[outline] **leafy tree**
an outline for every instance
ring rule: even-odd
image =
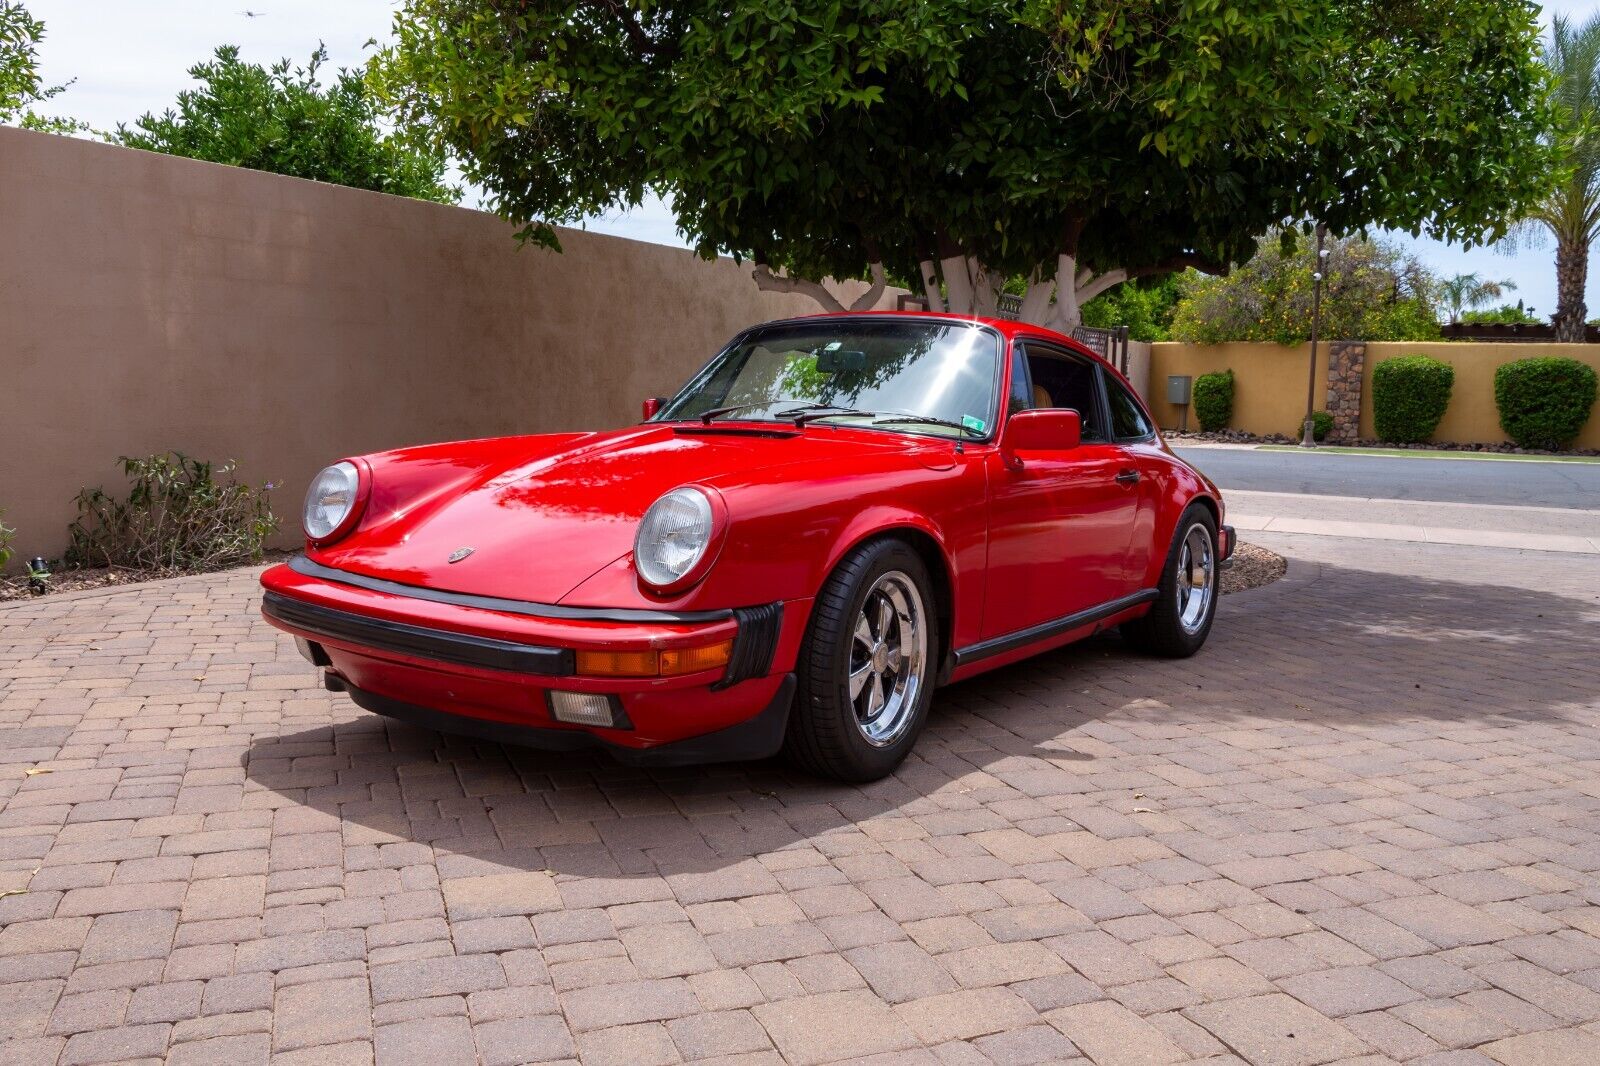
[[[1338,233],[1378,224],[1464,241],[1485,239],[1541,190],[1549,155],[1538,136],[1548,123],[1533,4],[1520,0],[1213,0],[832,0],[799,6],[740,0],[406,0],[395,19],[396,43],[373,62],[373,80],[406,120],[428,128],[433,146],[450,150],[527,238],[555,246],[551,228],[662,193],[697,251],[751,259],[763,288],[806,292],[836,307],[820,277],[918,277],[935,307],[988,312],[1010,277],[1028,279],[1023,318],[1072,325],[1082,303],[1128,280],[1194,267],[1218,272],[1252,252],[1254,237],[1286,219],[1322,218]]]
[[[1105,328],[1128,326],[1131,340],[1162,341],[1171,339],[1171,326],[1180,292],[1178,275],[1165,275],[1148,283],[1126,282],[1085,303],[1082,308],[1082,325]]]
[[[1173,320],[1172,339],[1204,343],[1252,340],[1297,344],[1309,339],[1313,308],[1315,252],[1308,242],[1297,240],[1291,231],[1263,237],[1256,255],[1228,276],[1219,278],[1190,273],[1180,278],[1180,297]],[[1322,289],[1321,336],[1332,339],[1391,340],[1425,340],[1439,337],[1439,327],[1432,298],[1438,284],[1420,261],[1391,244],[1358,238],[1330,239]]]
[[[33,110],[34,105],[50,100],[65,91],[66,86],[44,86],[37,69],[39,44],[44,37],[45,23],[31,16],[22,3],[9,0],[0,0],[0,124],[16,124],[24,128],[56,133],[73,133],[88,127],[72,119],[42,116]]]
[[[1510,280],[1495,281],[1482,279],[1476,272],[1456,275],[1441,282],[1439,288],[1441,299],[1450,314],[1450,323],[1461,322],[1464,309],[1475,309],[1502,297],[1506,291],[1514,291],[1518,287]]]
[[[443,181],[447,161],[441,153],[420,149],[384,129],[381,109],[359,73],[341,69],[327,86],[318,74],[328,55],[320,46],[304,68],[293,68],[287,58],[268,68],[241,61],[235,45],[217,48],[213,61],[192,67],[189,72],[201,87],[180,92],[176,110],[140,118],[132,129],[122,124],[109,139],[125,146],[421,199],[455,203],[460,192]]]
[[[1583,342],[1587,309],[1585,300],[1590,246],[1600,234],[1600,14],[1576,28],[1567,17],[1554,16],[1550,36],[1543,44],[1542,57],[1554,83],[1555,123],[1544,139],[1559,155],[1558,179],[1530,211],[1516,236],[1526,239],[1546,231],[1556,240],[1557,309],[1552,318],[1557,342]]]
[[[1495,309],[1466,311],[1462,313],[1460,321],[1465,324],[1511,324],[1534,325],[1541,324],[1542,320],[1525,307],[1520,299],[1516,305],[1504,304]]]

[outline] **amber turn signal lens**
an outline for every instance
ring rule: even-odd
[[[655,651],[627,652],[577,651],[576,670],[579,675],[596,676],[657,676],[659,669],[658,655]]]
[[[660,652],[660,675],[667,676],[689,674],[726,666],[731,657],[732,639],[713,645],[698,648],[667,650]]]
[[[730,661],[733,641],[729,639],[716,644],[697,648],[634,652],[577,651],[576,656],[576,674],[583,676],[633,677],[677,676],[723,667]]]

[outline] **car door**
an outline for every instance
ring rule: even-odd
[[[1130,528],[1138,509],[1137,469],[1129,467],[1127,451],[1112,440],[1096,362],[1069,350],[1034,341],[1017,341],[1013,345],[1012,376],[1007,418],[1019,410],[1053,407],[1077,410],[1082,420],[1082,441],[1077,448],[1055,454],[1031,456],[1019,463],[1008,461],[1002,449],[990,457],[990,543],[983,637],[989,639],[1073,615],[1127,595],[1131,591],[1126,563]]]
[[[1154,543],[1158,504],[1170,471],[1170,460],[1158,443],[1153,422],[1139,400],[1119,376],[1101,367],[1101,374],[1112,439],[1120,453],[1119,468],[1126,484],[1126,471],[1136,471],[1139,476],[1134,494],[1137,499],[1136,511],[1130,524],[1126,558],[1127,579],[1130,592],[1154,583],[1151,568],[1164,557],[1168,545]]]

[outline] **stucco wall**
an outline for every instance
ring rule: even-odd
[[[1576,359],[1600,370],[1600,345],[1577,344],[1440,342],[1418,343],[1368,343],[1363,385],[1362,436],[1375,437],[1371,400],[1371,378],[1376,363],[1401,355],[1426,354],[1452,364],[1456,370],[1451,399],[1434,437],[1438,440],[1467,443],[1496,443],[1508,440],[1500,426],[1493,385],[1494,371],[1504,363],[1537,356],[1556,356]],[[1600,449],[1600,411],[1593,411],[1573,447],[1583,449]]]
[[[1204,345],[1154,343],[1149,387],[1152,410],[1162,428],[1177,427],[1180,409],[1165,403],[1167,375],[1200,373],[1231,368],[1235,371],[1235,409],[1232,427],[1259,434],[1278,433],[1297,435],[1305,410],[1309,345],[1292,347],[1263,343]],[[1456,443],[1498,443],[1508,440],[1500,427],[1493,389],[1494,370],[1504,363],[1537,356],[1573,357],[1600,370],[1600,345],[1563,344],[1442,342],[1375,342],[1367,343],[1362,388],[1361,435],[1368,440],[1376,436],[1373,420],[1371,380],[1376,363],[1404,354],[1427,354],[1451,363],[1457,370],[1451,401],[1434,437],[1438,441]],[[1600,449],[1600,412],[1593,412],[1573,447],[1587,449]],[[1318,350],[1316,407],[1326,408],[1326,344]],[[1189,428],[1197,428],[1192,410],[1189,415]]]
[[[563,232],[564,255],[515,245],[509,227],[489,214],[0,127],[0,505],[23,554],[61,551],[79,487],[122,484],[115,458],[175,449],[212,460],[238,459],[243,478],[281,482],[273,501],[292,538],[307,478],[332,458],[412,443],[517,433],[617,426],[636,420],[642,397],[670,392],[737,330],[755,322],[818,310],[808,298],[759,293],[745,269],[730,261],[704,262],[685,251],[574,231]]]
[[[1310,344],[1295,347],[1252,342],[1206,345],[1163,342],[1152,344],[1149,395],[1152,412],[1162,428],[1171,429],[1179,426],[1182,409],[1166,402],[1168,375],[1198,375],[1232,368],[1235,375],[1235,395],[1232,427],[1263,435],[1272,433],[1293,434],[1304,420]],[[1320,409],[1325,403],[1327,346],[1319,346],[1316,374],[1316,405]],[[1199,429],[1192,405],[1187,414],[1188,429]]]

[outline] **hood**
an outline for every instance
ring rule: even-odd
[[[450,446],[450,481],[405,501],[385,501],[348,538],[311,554],[319,563],[415,586],[554,604],[596,572],[631,552],[638,521],[654,501],[671,488],[690,483],[733,485],[807,480],[862,453],[901,454],[911,466],[949,466],[951,443],[908,435],[816,427],[799,431],[726,422],[717,426],[646,426],[615,432],[558,438],[536,437],[467,442]],[[374,502],[381,497],[386,471],[397,477],[405,455],[371,456]],[[473,550],[454,564],[446,560],[466,547]],[[730,522],[738,522],[736,501],[730,498]]]

